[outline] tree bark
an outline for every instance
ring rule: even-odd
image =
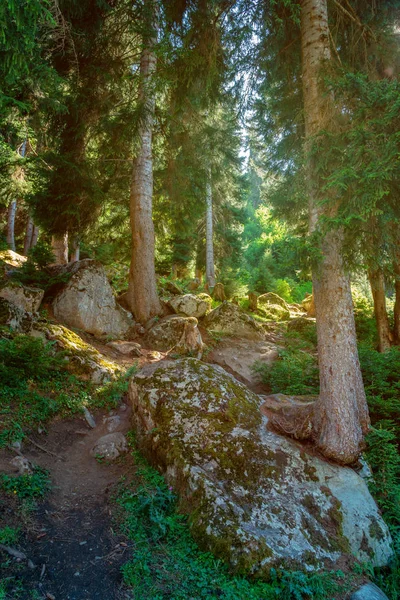
[[[24,242],[24,255],[27,256],[32,244],[32,240],[34,227],[33,221],[31,217],[29,217],[26,229],[26,232]]]
[[[208,284],[209,288],[213,288],[215,284],[214,248],[213,243],[213,211],[212,188],[211,168],[209,168],[207,176],[206,191],[206,281]]]
[[[342,260],[343,232],[338,229],[321,233],[320,249],[321,261],[313,271],[313,290],[317,323],[318,353],[320,373],[320,397],[315,406],[313,436],[317,446],[325,456],[343,464],[355,462],[363,449],[363,436],[369,428],[369,416],[358,357],[352,299],[349,279]],[[315,161],[310,155],[311,146],[316,135],[330,127],[335,114],[332,96],[324,89],[321,74],[322,69],[330,60],[330,51],[327,6],[326,0],[301,0],[301,31],[303,87],[307,164],[310,228],[311,233],[318,231],[320,219],[327,209],[322,207],[320,188]]]
[[[54,256],[55,256],[55,263],[53,263],[57,265],[68,264],[68,235],[67,231],[64,235],[52,236],[51,244]]]
[[[79,239],[75,237],[72,241],[71,260],[71,262],[78,262],[80,259],[80,244]]]
[[[128,291],[128,302],[135,317],[140,323],[144,324],[153,317],[161,313],[162,308],[158,297],[155,270],[155,244],[154,227],[152,216],[153,178],[152,135],[155,107],[154,76],[156,69],[156,56],[154,50],[157,38],[158,15],[154,0],[145,0],[144,7],[148,15],[148,32],[144,37],[140,65],[139,100],[143,108],[143,115],[139,129],[140,147],[134,164],[130,200],[130,218],[132,237],[132,252]]]
[[[31,242],[31,248],[35,247],[38,241],[39,233],[39,227],[35,225],[34,224],[33,230]]]
[[[385,352],[390,349],[393,336],[390,329],[389,319],[387,313],[384,277],[382,269],[378,268],[379,269],[370,269],[368,272],[368,276],[374,303],[374,311],[378,337],[378,352]]]
[[[17,208],[17,200],[12,200],[9,205],[8,211],[7,228],[7,241],[9,248],[15,252],[16,251],[15,240],[15,233],[14,235],[15,227],[15,220]]]

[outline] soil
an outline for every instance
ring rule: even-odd
[[[24,584],[24,592],[16,597],[27,600],[32,598],[32,591],[36,590],[39,598],[62,600],[122,600],[133,597],[123,588],[120,566],[129,559],[129,541],[114,532],[110,504],[111,498],[121,477],[127,477],[135,468],[131,456],[127,453],[113,462],[98,462],[90,452],[98,438],[108,433],[102,418],[109,415],[103,412],[93,413],[97,426],[92,430],[83,418],[60,420],[53,423],[47,436],[36,435],[32,440],[44,448],[46,453],[30,442],[24,444],[23,453],[31,462],[49,471],[52,484],[52,489],[45,502],[39,504],[39,508],[27,517],[23,525],[24,535],[17,546],[36,567],[29,569],[25,560],[18,565],[18,577]],[[3,495],[0,499],[0,526],[8,525],[15,526],[21,525],[21,516],[16,514],[16,500]],[[130,408],[123,402],[118,410],[112,412],[121,418],[120,432],[129,431]],[[10,462],[14,455],[9,449],[0,452],[0,471],[12,473]],[[15,576],[16,559],[10,558],[10,572]],[[8,555],[2,553],[1,560],[4,564]]]

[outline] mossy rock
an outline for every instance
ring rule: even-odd
[[[276,305],[272,304],[265,304],[258,307],[258,313],[266,319],[274,321],[286,321],[290,319],[290,313],[289,309],[287,309],[277,304]]]
[[[31,334],[49,341],[55,342],[56,351],[61,351],[65,354],[67,370],[83,379],[88,379],[97,384],[102,384],[108,381],[114,380],[122,371],[120,366],[106,359],[92,346],[83,341],[81,337],[74,332],[64,326],[58,324],[44,323],[36,323]]]
[[[262,305],[264,304],[273,305],[277,305],[283,308],[288,311],[289,311],[289,307],[285,300],[282,298],[277,294],[272,292],[268,292],[268,293],[263,294],[258,297],[258,303]]]
[[[202,318],[210,310],[212,302],[211,297],[206,294],[185,294],[183,295],[175,296],[169,301],[169,305],[176,314],[188,317]]]
[[[0,297],[0,325],[10,327],[11,330],[20,333],[29,333],[35,320],[34,316],[3,297]]]
[[[204,326],[213,333],[257,340],[261,340],[265,339],[265,333],[263,327],[251,316],[235,304],[226,301],[207,314],[203,322]]]
[[[262,577],[267,576],[272,567],[317,569],[328,565],[335,569],[344,556],[383,565],[391,558],[390,536],[364,480],[351,469],[333,465],[305,453],[298,444],[266,429],[266,418],[260,414],[260,398],[221,369],[194,359],[181,359],[175,362],[165,361],[144,367],[131,381],[129,392],[133,410],[133,423],[139,445],[149,461],[166,475],[168,481],[180,495],[180,509],[189,514],[192,531],[199,544],[227,562],[237,571]],[[366,555],[363,549],[363,538],[366,534],[374,556]],[[382,533],[378,536],[370,534],[376,531],[376,520]]]

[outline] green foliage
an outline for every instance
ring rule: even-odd
[[[118,401],[128,388],[128,381],[135,368],[133,367],[116,380],[98,388],[89,382],[81,380],[66,371],[66,366],[62,352],[55,354],[52,343],[45,344],[41,339],[25,335],[18,335],[13,338],[0,338],[0,412],[2,423],[0,431],[0,448],[13,441],[23,439],[25,432],[44,425],[57,414],[75,414],[81,412],[83,406],[96,407],[115,407]]]
[[[43,240],[39,240],[36,246],[32,248],[28,251],[28,258],[19,269],[15,270],[12,276],[16,280],[24,284],[42,288],[46,290],[55,285],[67,282],[70,277],[69,273],[53,275],[45,269],[49,264],[54,263],[55,259],[53,252],[49,244]]]
[[[121,529],[133,543],[133,558],[122,567],[124,582],[132,588],[136,600],[161,600],[168,598],[175,600],[186,600],[190,598],[201,598],[231,600],[274,600],[279,597],[285,600],[325,600],[334,596],[339,592],[343,593],[351,586],[340,571],[309,574],[297,571],[271,570],[269,582],[251,581],[243,577],[231,575],[226,566],[208,553],[201,551],[190,534],[187,518],[177,512],[176,495],[172,489],[157,472],[148,466],[137,451],[133,453],[139,467],[131,484],[121,486],[116,498],[120,511]]]
[[[254,366],[254,371],[260,375],[262,382],[269,386],[273,393],[283,393],[291,395],[317,395],[319,391],[319,374],[315,357],[302,350],[287,348],[279,351],[279,358],[271,365],[261,362],[256,362]]]
[[[19,536],[20,534],[19,529],[13,528],[9,526],[4,526],[6,527],[0,528],[0,544],[10,545],[14,545],[18,542]]]
[[[50,488],[50,479],[47,471],[38,467],[35,467],[32,474],[26,474],[18,476],[13,476],[4,474],[0,474],[0,488],[10,495],[16,495],[20,500],[29,499],[42,498]]]

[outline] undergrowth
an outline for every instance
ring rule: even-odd
[[[308,574],[300,571],[280,571],[272,569],[269,582],[254,581],[231,574],[226,566],[210,554],[201,550],[191,536],[187,517],[177,511],[177,498],[172,488],[166,484],[162,476],[145,462],[138,451],[133,450],[138,469],[132,482],[121,484],[115,499],[118,506],[118,520],[122,531],[132,542],[133,554],[131,560],[122,567],[125,584],[132,588],[135,600],[182,600],[204,598],[211,600],[270,600],[279,598],[283,600],[301,600],[305,599],[324,600],[342,596],[349,584],[349,577],[339,571]]]
[[[127,390],[129,377],[133,374],[134,368],[129,370],[117,380],[98,387],[67,372],[63,352],[55,353],[52,342],[44,343],[42,339],[24,335],[18,335],[12,338],[0,338],[0,419],[1,423],[0,434],[0,447],[22,439],[28,432],[39,428],[44,429],[48,421],[57,414],[66,415],[76,414],[82,411],[83,407],[94,408],[106,407],[111,408],[115,407],[119,399]]]

